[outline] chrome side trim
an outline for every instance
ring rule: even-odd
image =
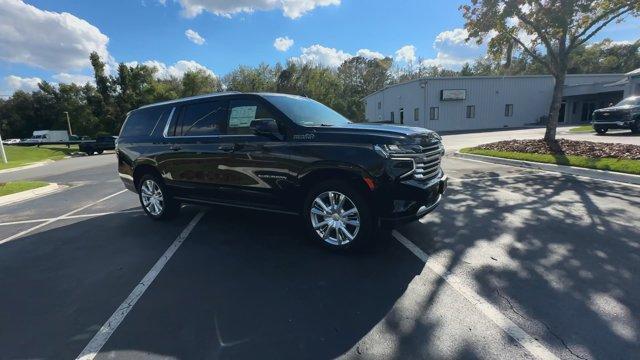
[[[284,214],[289,215],[300,215],[297,212],[266,208],[237,204],[228,203],[209,200],[197,199],[186,197],[182,197],[176,196],[175,199],[180,200],[191,203],[195,203],[215,205],[232,207],[253,210]]]
[[[133,177],[127,174],[119,173],[119,176],[120,178],[128,180],[133,181]]]

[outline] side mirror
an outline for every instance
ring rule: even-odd
[[[250,127],[256,135],[264,136],[277,139],[282,141],[282,136],[279,130],[277,123],[274,119],[268,118],[263,119],[256,119],[250,122]]]

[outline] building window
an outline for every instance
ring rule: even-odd
[[[572,105],[572,114],[576,114],[577,110],[577,106],[578,104],[577,102],[573,102]]]
[[[419,108],[414,108],[414,121],[419,121]]]
[[[390,119],[393,123],[395,120],[395,115],[393,111],[390,113]]]
[[[505,117],[512,117],[513,115],[513,104],[506,104],[505,109]]]
[[[402,108],[400,108],[400,124],[404,124],[404,109]]]
[[[466,118],[475,118],[475,107],[474,105],[470,105],[466,107]]]
[[[382,105],[381,101],[380,100],[377,104],[377,108],[380,109],[381,109]]]
[[[430,120],[438,120],[439,118],[439,107],[431,107],[430,110]]]

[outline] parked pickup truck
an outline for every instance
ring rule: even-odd
[[[116,136],[100,136],[102,137],[97,137],[95,141],[84,141],[79,144],[79,150],[89,155],[93,155],[94,153],[101,154],[106,150],[115,150],[115,142],[117,138]]]
[[[614,106],[596,110],[593,114],[593,127],[598,134],[604,134],[610,129],[629,129],[634,133],[640,133],[640,96],[626,98]]]

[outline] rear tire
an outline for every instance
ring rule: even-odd
[[[97,150],[96,152],[98,155],[103,154],[104,151],[102,150]]]
[[[173,198],[162,180],[156,176],[151,174],[145,174],[138,183],[138,188],[139,200],[143,209],[148,216],[154,220],[165,221],[173,218],[178,214],[180,205]]]
[[[360,247],[368,242],[373,242],[372,236],[375,222],[369,205],[365,200],[361,193],[347,183],[342,181],[329,180],[318,184],[309,191],[304,204],[303,217],[307,231],[314,241],[332,250],[345,251]]]
[[[595,130],[597,134],[602,135],[606,134],[608,130],[608,128],[600,127],[594,127]]]

